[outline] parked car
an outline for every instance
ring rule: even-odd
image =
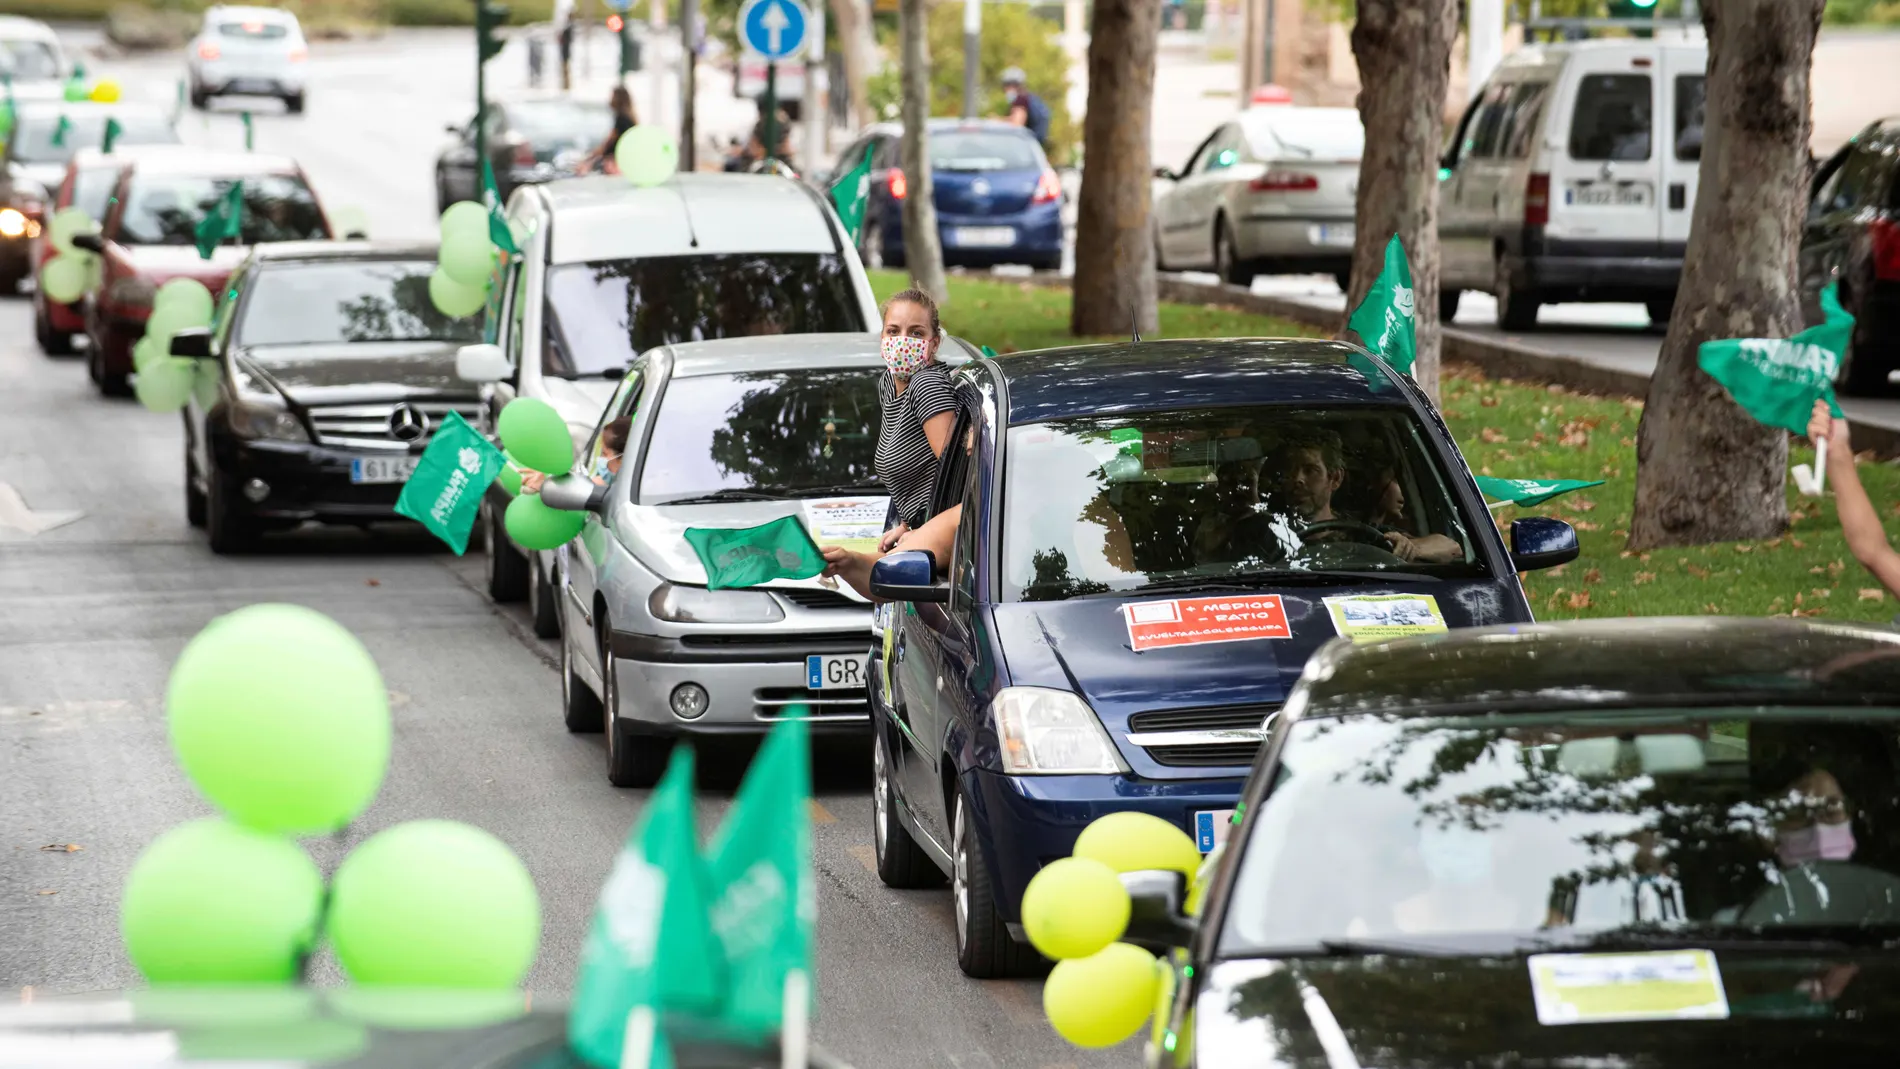
[[[67,207],[77,207],[95,220],[103,219],[110,205],[111,193],[130,154],[138,150],[129,148],[109,154],[88,147],[74,154],[45,209],[48,217]],[[85,312],[83,300],[68,304],[51,301],[37,285],[33,292],[36,341],[47,356],[69,355],[74,352],[75,338],[85,331]],[[35,276],[58,252],[42,229],[31,239],[28,258]]]
[[[1207,883],[1198,913],[1182,910],[1179,875],[1134,873],[1136,923],[1125,937],[1165,950],[1174,982],[1147,1058],[1153,1068],[1321,1065],[1554,1065],[1843,1064],[1874,1060],[1867,1026],[1896,1001],[1891,944],[1900,934],[1900,795],[1894,725],[1900,714],[1900,642],[1892,630],[1816,620],[1700,618],[1607,620],[1481,629],[1366,646],[1336,643],[1317,653],[1290,694],[1247,783],[1243,818]]]
[[[66,173],[68,162],[82,150],[102,147],[107,121],[119,124],[113,147],[180,143],[169,115],[152,106],[144,104],[16,100],[14,130],[5,142],[5,174],[0,179],[0,293],[9,292],[38,265],[29,254],[29,245],[51,214],[48,206]]]
[[[1356,110],[1347,108],[1268,106],[1251,108],[1222,124],[1200,145],[1178,174],[1162,168],[1156,176],[1172,184],[1154,201],[1156,264],[1162,269],[1210,269],[1231,284],[1249,286],[1256,274],[1333,274],[1343,291],[1349,287],[1359,166],[1365,136]]]
[[[1839,369],[1838,382],[1844,391],[1862,394],[1884,392],[1891,372],[1900,369],[1900,164],[1900,118],[1875,121],[1816,169],[1804,222],[1798,262],[1804,316],[1810,325],[1821,323],[1820,293],[1829,283],[1839,281],[1838,298],[1856,320],[1852,341]]]
[[[577,447],[588,441],[608,400],[638,354],[664,344],[757,335],[872,331],[880,320],[868,280],[827,200],[792,180],[768,176],[683,173],[663,185],[637,189],[618,176],[589,176],[521,187],[512,197],[506,214],[528,236],[521,259],[507,266],[493,343],[467,347],[457,368],[467,381],[486,384],[483,429],[492,433],[499,409],[518,395],[551,403],[571,428]],[[553,595],[560,582],[555,552],[521,550],[507,536],[501,522],[508,496],[497,486],[483,498],[488,592],[497,603],[528,599],[536,633],[553,638],[561,625]]]
[[[1063,186],[1033,136],[1026,130],[998,120],[931,119],[928,124],[934,193],[944,264],[985,267],[1000,264],[1025,264],[1044,271],[1060,269],[1063,249]],[[868,264],[902,267],[905,262],[902,204],[910,189],[901,163],[902,126],[893,122],[871,126],[838,156],[834,170],[813,175],[814,184],[822,188],[862,163],[868,149],[872,155],[869,198],[859,240],[859,253]]]
[[[947,875],[953,883],[958,964],[969,976],[1006,976],[1038,967],[1020,929],[1020,898],[1032,874],[1069,852],[1080,829],[1108,810],[1147,811],[1184,829],[1209,851],[1221,842],[1262,733],[1315,649],[1338,634],[1366,638],[1532,620],[1516,573],[1574,560],[1578,541],[1569,525],[1546,517],[1514,520],[1508,550],[1452,439],[1424,394],[1409,380],[1349,343],[1291,339],[1146,342],[1053,349],[974,362],[956,375],[966,396],[939,481],[935,509],[962,508],[951,560],[936,563],[917,550],[886,555],[869,580],[878,596],[905,603],[871,671],[876,869],[888,886],[923,886]]]
[[[59,99],[72,68],[55,31],[40,20],[11,15],[0,15],[0,72],[7,80],[14,99]]]
[[[575,174],[580,162],[604,141],[613,128],[613,115],[605,103],[562,96],[533,96],[489,101],[487,149],[501,198],[505,201],[520,186]],[[448,126],[447,131],[454,140],[438,154],[435,176],[439,211],[460,200],[481,200],[481,182],[474,141],[474,120]]]
[[[269,242],[322,240],[333,236],[327,217],[294,160],[260,153],[224,153],[182,147],[164,150],[150,149],[129,156],[112,192],[113,199],[98,235],[84,235],[74,243],[101,253],[104,259],[102,288],[86,297],[89,375],[103,394],[128,393],[132,345],[142,336],[158,286],[175,277],[195,278],[217,294],[252,245]],[[196,228],[237,182],[243,185],[240,231],[236,243],[215,248],[207,259],[196,248]]]
[[[187,46],[188,95],[193,108],[205,109],[212,98],[225,95],[273,96],[281,99],[287,111],[296,115],[305,109],[309,48],[295,13],[279,8],[248,6],[213,6],[205,11],[200,30]]]
[[[1440,163],[1441,318],[1451,321],[1463,289],[1490,292],[1497,298],[1499,324],[1508,331],[1533,331],[1541,304],[1578,301],[1646,303],[1652,323],[1666,324],[1672,309],[1693,213],[1704,125],[1706,41],[1683,36],[1654,39],[1619,38],[1531,45],[1507,55],[1459,122]]]

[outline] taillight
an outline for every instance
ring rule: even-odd
[[[288,61],[294,63],[301,63],[306,61],[308,57],[307,49],[301,46],[291,48],[288,54]]]
[[[219,47],[214,42],[206,41],[199,44],[198,54],[201,59],[209,61],[218,59],[221,54]]]
[[[1540,227],[1548,224],[1550,183],[1549,174],[1531,174],[1528,178],[1525,195],[1523,224],[1528,227]]]
[[[1873,267],[1876,278],[1883,281],[1900,281],[1900,223],[1890,218],[1876,219],[1870,229]]]
[[[904,174],[900,169],[892,168],[887,173],[887,185],[890,196],[894,199],[901,200],[907,196],[907,181]]]
[[[1293,192],[1316,191],[1320,188],[1317,176],[1307,173],[1284,171],[1269,171],[1249,182],[1249,188],[1254,191],[1267,192]]]
[[[1032,197],[1032,203],[1045,203],[1060,200],[1063,193],[1059,178],[1053,170],[1045,169],[1040,176]]]
[[[525,142],[517,143],[514,150],[514,161],[517,166],[532,167],[537,162],[532,144]]]

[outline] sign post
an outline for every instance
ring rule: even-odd
[[[766,61],[765,91],[761,105],[765,159],[776,158],[779,136],[777,118],[776,79],[778,62],[797,54],[804,48],[811,18],[801,0],[748,0],[739,13],[741,36],[746,47]],[[808,86],[806,96],[811,96]]]

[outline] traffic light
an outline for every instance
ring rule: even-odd
[[[609,31],[615,34],[621,34],[624,23],[622,17],[617,14],[610,14],[606,20],[606,26]]]
[[[502,50],[503,42],[498,35],[498,29],[506,23],[511,10],[505,5],[484,0],[476,0],[475,17],[479,61],[484,62],[492,58]]]
[[[1609,0],[1608,6],[1610,17],[1623,19],[1652,18],[1656,14],[1657,0]]]

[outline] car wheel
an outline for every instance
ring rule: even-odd
[[[1666,330],[1673,312],[1674,304],[1674,298],[1668,299],[1646,301],[1646,311],[1652,328]]]
[[[1011,936],[994,903],[991,879],[973,835],[967,799],[961,791],[956,794],[952,840],[952,889],[956,928],[958,964],[963,973],[974,978],[998,978],[1028,975],[1040,970],[1042,958],[1032,948],[1016,942]]]
[[[1229,222],[1223,217],[1217,222],[1214,253],[1216,271],[1223,282],[1244,287],[1251,286],[1255,272],[1240,256],[1235,235]]]
[[[666,767],[672,746],[671,739],[637,733],[618,717],[618,691],[616,661],[611,646],[611,630],[603,616],[600,628],[603,724],[606,737],[609,782],[616,787],[649,788],[658,782]]]
[[[184,476],[185,510],[188,523],[191,527],[203,529],[207,523],[208,504],[205,494],[195,486],[195,465],[191,456],[191,448],[189,438],[185,445]]]
[[[103,346],[95,345],[89,350],[88,363],[89,376],[103,396],[129,396],[133,393],[126,374],[109,372],[105,367]]]
[[[1461,289],[1441,289],[1438,304],[1440,324],[1449,324],[1453,322],[1457,313],[1463,292]]]
[[[562,631],[558,603],[559,594],[554,583],[541,566],[539,554],[531,554],[530,559],[530,576],[528,584],[528,604],[532,630],[536,637],[547,639],[560,637]]]
[[[1333,277],[1336,284],[1343,296],[1349,296],[1351,288],[1351,276],[1349,271],[1335,273]]]
[[[564,725],[571,734],[600,733],[604,725],[602,701],[574,672],[570,641],[564,637],[561,642],[561,664]]]
[[[519,602],[528,596],[528,561],[507,538],[501,514],[485,500],[482,509],[488,517],[485,559],[487,588],[492,600],[499,604]]]
[[[302,92],[297,94],[287,95],[282,99],[289,114],[302,114],[305,109],[305,96]]]
[[[207,476],[208,494],[206,524],[209,546],[214,554],[227,555],[245,552],[253,546],[258,536],[258,527],[254,519],[243,514],[230,480],[213,469]]]
[[[200,111],[207,109],[211,94],[203,87],[195,84],[190,87],[189,94],[189,101],[192,108]]]
[[[906,889],[937,886],[943,882],[943,874],[905,828],[896,811],[898,803],[887,754],[889,747],[887,730],[876,730],[873,741],[873,798],[874,840],[877,874],[887,887]]]
[[[65,356],[75,353],[75,340],[73,334],[53,330],[43,304],[36,302],[35,317],[35,331],[37,343],[46,356]]]
[[[1538,313],[1541,303],[1534,292],[1521,290],[1515,286],[1501,255],[1496,265],[1495,278],[1498,323],[1503,330],[1515,332],[1530,332],[1536,330]]]

